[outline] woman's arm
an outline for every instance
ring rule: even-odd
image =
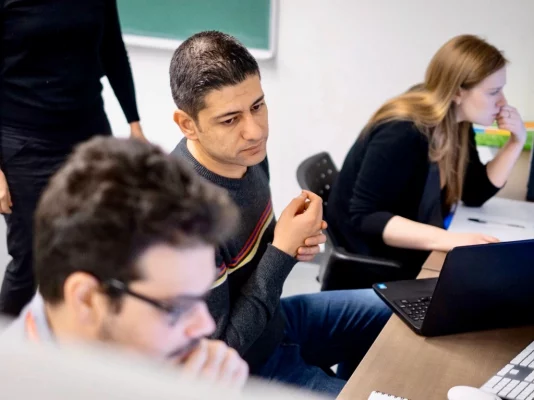
[[[503,187],[510,175],[512,170],[522,151],[527,137],[524,124],[519,113],[514,107],[508,106],[503,106],[497,120],[499,128],[510,131],[511,135],[510,139],[506,144],[499,152],[492,161],[487,164],[487,173],[488,177],[493,184],[498,187]]]
[[[428,171],[428,141],[411,123],[401,122],[386,125],[376,132],[366,150],[358,178],[353,187],[349,213],[353,227],[359,233],[371,237],[380,237],[388,246],[411,249],[433,251],[448,251],[455,246],[495,242],[499,239],[480,234],[466,234],[454,233],[429,225],[413,221],[395,214],[392,210],[397,209],[402,199],[402,193],[406,191],[414,191],[425,184]]]
[[[485,165],[481,163],[476,146],[474,131],[471,131],[469,141],[469,160],[466,171],[463,190],[462,199],[465,205],[473,207],[479,207],[496,194],[505,184],[517,160],[520,155],[526,139],[526,131],[523,123],[517,111],[511,107],[505,106],[501,111],[497,120],[499,128],[508,130],[514,132],[509,141],[499,152],[492,161]]]
[[[442,251],[446,252],[458,246],[492,243],[498,242],[498,239],[490,236],[476,233],[454,233],[429,225],[412,221],[403,217],[395,216],[389,221],[384,230],[383,239],[386,244],[393,247],[431,251]]]

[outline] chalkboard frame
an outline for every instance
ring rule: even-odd
[[[276,54],[278,25],[278,20],[279,0],[270,0],[269,38],[269,44],[268,49],[249,48],[249,50],[254,57],[258,60],[268,60],[274,58]],[[128,46],[165,50],[170,50],[174,51],[184,40],[162,38],[151,36],[144,36],[129,34],[123,34],[124,43]]]

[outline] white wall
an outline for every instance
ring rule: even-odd
[[[270,128],[269,153],[275,209],[278,214],[299,189],[295,177],[296,167],[303,158],[322,150],[330,151],[339,166],[369,116],[384,100],[397,94],[422,79],[427,64],[433,54],[446,40],[458,34],[469,33],[482,35],[505,52],[510,63],[506,93],[509,101],[518,108],[526,119],[534,119],[534,0],[512,0],[506,3],[499,0],[280,0],[278,53],[274,60],[260,63],[270,114]],[[168,83],[168,68],[171,52],[137,48],[129,48],[134,73],[143,125],[149,139],[170,151],[182,136],[172,121],[173,104]],[[108,112],[116,134],[127,133],[124,118],[110,90],[106,86],[105,97]]]

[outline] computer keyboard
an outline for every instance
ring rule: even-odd
[[[409,318],[414,321],[421,321],[423,320],[429,305],[431,299],[431,296],[426,297],[421,297],[414,299],[407,299],[395,301],[405,315]]]
[[[534,342],[533,342],[521,352],[494,376],[481,387],[482,390],[491,393],[496,394],[503,399],[512,400],[534,400]]]

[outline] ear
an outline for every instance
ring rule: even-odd
[[[105,312],[106,306],[104,297],[100,290],[100,284],[96,278],[89,274],[81,272],[75,272],[66,279],[64,286],[64,300],[66,305],[72,312],[76,319],[78,324],[82,325],[88,328],[98,326]]]
[[[196,123],[193,118],[191,118],[188,114],[181,110],[177,109],[174,113],[173,118],[176,124],[177,124],[184,135],[188,140],[198,140],[198,129]]]
[[[462,88],[459,88],[457,92],[453,98],[453,102],[458,106],[462,103],[465,96],[466,90]]]

